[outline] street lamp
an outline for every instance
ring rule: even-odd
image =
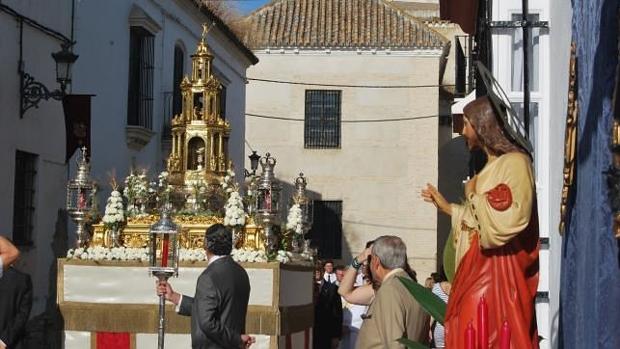
[[[66,94],[67,87],[71,82],[71,68],[73,63],[77,60],[78,56],[73,53],[70,49],[73,43],[61,43],[62,50],[51,54],[56,64],[56,80],[60,85],[60,89],[51,91],[42,83],[38,81],[31,75],[25,72],[23,68],[23,62],[20,60],[19,72],[21,76],[21,104],[20,117],[23,117],[26,111],[32,107],[37,108],[39,103],[42,99],[48,100],[51,98],[55,100],[61,100]]]
[[[60,91],[65,94],[67,85],[71,83],[72,72],[71,69],[73,63],[77,60],[78,56],[73,53],[70,49],[70,44],[62,44],[61,47],[62,47],[61,51],[51,54],[53,58],[56,63],[56,73],[57,81],[60,85]]]
[[[251,164],[252,174],[256,174],[255,173],[258,167],[259,161],[261,157],[262,156],[258,155],[256,151],[252,151],[252,153],[249,157]]]
[[[247,171],[247,168],[245,171],[245,177],[247,177],[254,176],[258,167],[261,156],[257,154],[256,150],[251,152],[253,153],[247,157],[250,159],[250,163],[252,172]]]

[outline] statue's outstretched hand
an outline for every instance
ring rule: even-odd
[[[432,203],[441,211],[447,214],[447,215],[451,215],[452,211],[450,203],[449,203],[437,189],[437,188],[427,182],[427,188],[422,190],[421,195],[424,201]]]

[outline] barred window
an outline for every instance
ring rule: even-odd
[[[35,189],[36,167],[38,156],[27,152],[17,151],[15,158],[14,200],[13,201],[13,240],[16,245],[21,246],[28,246],[33,245],[33,219],[35,211]]]
[[[154,59],[154,36],[144,28],[132,26],[130,30],[129,80],[128,93],[128,104],[127,121],[128,125],[139,126],[150,129],[152,128],[153,103],[153,81]]]
[[[305,148],[340,148],[341,123],[341,91],[337,90],[306,90],[305,99],[305,118],[304,141]]]
[[[173,115],[177,115],[181,113],[182,109],[182,97],[180,85],[182,81],[184,72],[184,52],[182,48],[177,45],[174,49],[174,55],[173,78]]]
[[[313,245],[317,247],[319,258],[326,259],[324,258],[337,259],[341,258],[342,246],[342,201],[324,201],[314,200],[313,205],[314,215],[312,227],[308,233]]]

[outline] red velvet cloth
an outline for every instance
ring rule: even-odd
[[[446,347],[452,349],[463,348],[463,340],[467,326],[470,322],[477,327],[477,306],[483,294],[488,305],[488,322],[489,348],[499,348],[500,331],[504,320],[508,321],[511,331],[511,349],[519,349],[538,348],[538,337],[535,314],[534,302],[538,284],[539,270],[539,252],[537,208],[534,202],[530,224],[506,245],[493,249],[482,250],[479,245],[479,234],[473,234],[470,248],[460,262],[455,276],[446,314]]]
[[[101,332],[96,332],[96,349],[131,349],[131,340],[130,333]]]

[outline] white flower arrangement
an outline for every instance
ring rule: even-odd
[[[137,175],[132,172],[125,178],[125,187],[122,194],[128,199],[127,215],[135,215],[144,213],[144,207],[149,195],[149,183],[144,170],[142,173]]]
[[[98,247],[70,249],[67,253],[67,259],[102,261],[126,261],[149,262],[149,252],[147,248],[134,248],[116,247],[112,248]],[[231,256],[237,263],[250,263],[269,262],[268,258],[265,252],[246,249],[233,249]],[[284,264],[313,265],[312,256],[308,256],[303,254],[297,254],[289,251],[279,250],[276,255],[275,260],[280,263]],[[185,249],[181,248],[179,251],[179,262],[205,262],[207,259],[206,253],[204,249]]]
[[[188,249],[183,248],[179,249],[179,261],[184,262],[196,262],[205,261],[207,260],[206,251],[203,249]]]
[[[224,225],[229,226],[241,226],[245,225],[245,213],[242,199],[240,195],[237,191],[233,191],[230,195],[225,205],[225,210]]]
[[[110,196],[107,200],[105,211],[102,221],[104,223],[104,227],[108,230],[118,230],[125,220],[125,216],[124,212],[123,201],[121,194],[115,187]]]
[[[152,188],[156,195],[156,201],[161,204],[161,203],[165,203],[169,201],[172,190],[172,186],[168,182],[169,173],[166,171],[162,171],[158,176],[157,182],[153,182]]]
[[[227,170],[227,174],[226,175],[222,180],[220,185],[225,192],[229,194],[236,191],[238,192],[239,188],[238,184],[234,180],[236,175],[234,171],[232,170]]]
[[[234,181],[235,175],[233,170],[228,170],[226,175],[221,182],[221,187],[225,190],[228,195],[228,199],[224,207],[225,209],[224,225],[229,226],[241,226],[245,225],[245,213],[243,199],[239,193],[239,185]]]
[[[295,204],[290,207],[287,219],[286,229],[294,231],[294,233],[299,235],[303,234],[302,210],[299,204]]]
[[[257,262],[267,262],[268,258],[265,251],[258,251],[246,249],[234,249],[231,254],[232,257],[236,262],[241,263],[246,262],[250,263]]]
[[[90,260],[99,261],[149,261],[148,248],[135,248],[115,247],[111,248],[99,247],[89,247],[85,249],[84,248],[70,249],[67,253],[67,258],[70,259]]]

